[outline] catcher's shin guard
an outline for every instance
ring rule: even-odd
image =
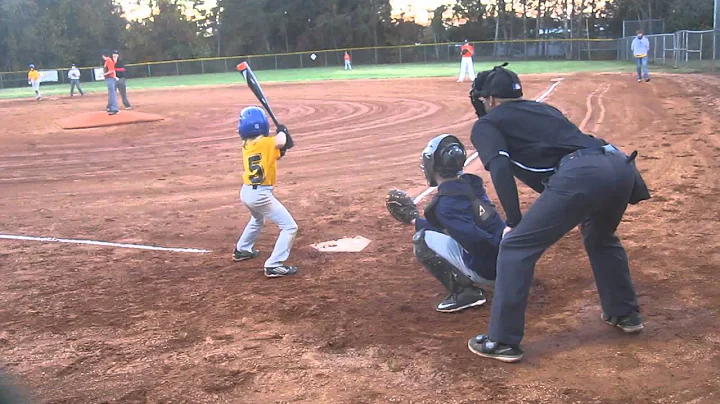
[[[414,254],[416,258],[435,278],[441,282],[450,293],[456,294],[464,289],[473,287],[472,281],[444,258],[439,255],[428,246],[425,240],[425,230],[420,230],[413,236]]]

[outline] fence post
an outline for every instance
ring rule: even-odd
[[[278,68],[278,59],[277,55],[274,55],[274,60],[275,70],[279,69]]]
[[[180,75],[179,70],[179,63],[177,62],[175,62],[176,68],[176,74],[179,76]]]
[[[717,70],[716,69],[717,53],[717,49],[718,45],[717,38],[720,33],[720,31],[718,31],[718,27],[716,25],[713,30],[713,71]],[[717,11],[720,12],[720,10]]]
[[[4,88],[2,76],[4,75],[0,74],[0,89]]]
[[[224,61],[225,68],[225,72],[228,72],[227,58],[225,58]]]
[[[378,55],[377,48],[378,47],[374,48],[374,52],[375,62],[376,66],[378,63]]]
[[[203,74],[205,73],[204,68],[204,62],[201,58],[200,62],[201,60],[201,73]]]
[[[402,61],[402,47],[400,47],[398,48],[399,52],[399,62],[400,64],[404,63]]]
[[[299,55],[300,59],[300,68],[302,69],[304,67],[303,64],[303,55],[301,54]]]
[[[704,42],[703,38],[703,34],[701,32],[700,37],[700,53],[699,60],[702,61],[703,59],[703,42]]]
[[[423,50],[424,62],[427,63],[427,57],[426,48],[424,45],[422,48]]]
[[[151,76],[151,71],[150,64],[147,64],[148,76],[149,78],[153,76]]]

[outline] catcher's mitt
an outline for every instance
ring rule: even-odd
[[[386,196],[386,206],[391,215],[396,219],[404,223],[409,224],[415,219],[419,217],[419,212],[412,198],[405,192],[397,189],[389,190]]]

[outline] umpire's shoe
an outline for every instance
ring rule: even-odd
[[[233,261],[238,262],[254,258],[258,256],[259,252],[258,250],[248,251],[242,251],[235,249],[234,248],[233,255]]]
[[[480,356],[497,360],[508,363],[516,362],[521,360],[523,356],[523,352],[518,345],[508,345],[492,340],[486,334],[481,334],[468,340],[468,347],[470,351]]]
[[[275,267],[265,267],[264,272],[266,277],[271,278],[289,276],[297,274],[297,267],[291,266],[282,265]]]
[[[616,326],[626,333],[637,333],[641,331],[644,327],[642,320],[640,316],[639,312],[636,311],[628,315],[616,317],[612,317],[604,313],[601,314],[601,319],[606,323],[613,326]]]
[[[470,287],[461,289],[458,293],[453,293],[448,296],[442,301],[436,305],[436,310],[445,313],[457,312],[469,308],[483,305],[486,301],[483,290],[479,288]]]

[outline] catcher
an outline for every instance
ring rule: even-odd
[[[432,139],[422,153],[422,166],[428,185],[438,187],[437,194],[423,211],[425,218],[421,218],[413,200],[404,192],[396,189],[389,191],[386,197],[386,205],[391,215],[401,222],[415,225],[416,233],[413,238],[415,258],[447,289],[449,295],[435,306],[438,312],[456,312],[471,307],[483,305],[486,301],[483,289],[477,285],[492,285],[496,277],[496,261],[500,242],[505,224],[488,197],[481,178],[470,174],[461,174],[466,160],[465,146],[454,136],[445,134]]]

